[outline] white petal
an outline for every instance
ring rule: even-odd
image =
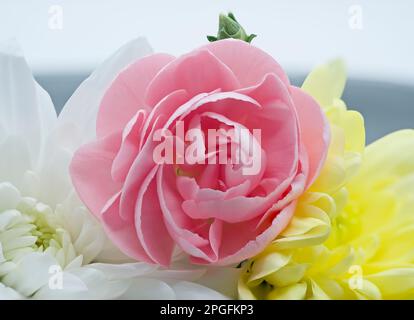
[[[77,299],[75,300],[84,299],[115,299],[121,296],[127,289],[130,284],[130,281],[109,281],[101,271],[85,266],[72,270],[63,272],[63,279],[61,287],[52,289],[48,286],[44,286],[35,294],[34,298],[39,299]]]
[[[17,292],[11,288],[4,286],[1,282],[0,285],[0,300],[13,300],[22,299],[23,297]]]
[[[36,180],[36,184],[32,187],[36,188],[36,193],[32,195],[40,201],[46,203],[53,208],[58,204],[63,202],[66,199],[73,188],[69,175],[68,168],[72,155],[72,154],[62,148],[56,143],[50,139],[48,139],[43,153],[44,156],[38,168],[35,172]]]
[[[114,54],[103,63],[84,81],[70,98],[64,107],[59,117],[59,129],[66,127],[65,132],[60,132],[60,136],[68,148],[76,149],[80,144],[90,140],[95,136],[95,125],[99,104],[106,90],[118,74],[128,65],[134,61],[144,56],[151,54],[152,50],[145,38],[138,38],[128,43],[122,47]],[[70,131],[66,130],[70,127]]]
[[[182,300],[220,300],[227,299],[229,298],[220,293],[214,290],[204,286],[194,283],[183,281],[175,283],[172,287],[176,295],[175,299]]]
[[[127,263],[134,262],[134,260],[128,257],[123,253],[106,237],[105,238],[104,245],[102,249],[96,257],[95,260],[96,262],[109,263]]]
[[[56,260],[49,254],[35,252],[27,255],[22,258],[16,266],[16,268],[6,275],[2,280],[4,284],[14,289],[23,295],[29,297],[42,287],[48,284],[51,275],[49,272],[51,266],[57,265]]]
[[[176,295],[173,289],[165,282],[157,279],[145,278],[139,278],[132,281],[128,289],[119,299],[130,299],[151,300],[155,299],[164,300],[171,300],[176,298]]]
[[[237,285],[241,270],[240,268],[224,267],[208,267],[204,275],[199,279],[196,282],[217,291],[226,296],[232,298],[236,299],[238,295],[237,290]]]
[[[54,126],[56,119],[56,113],[49,95],[36,83],[29,68],[16,43],[12,41],[0,46],[0,126],[6,135],[22,136],[26,142],[27,141],[30,152],[32,166],[37,165],[44,140],[50,129]],[[2,153],[2,157],[7,156],[7,153]]]
[[[100,261],[96,258],[102,251],[105,245],[105,242],[108,241],[102,227],[82,204],[72,189],[65,201],[57,206],[56,211],[65,230],[69,232],[73,244],[77,253],[83,255],[83,261],[85,265],[93,261]]]
[[[158,266],[140,262],[136,263],[113,264],[97,263],[91,264],[87,267],[99,270],[110,280],[117,280],[136,277],[141,276],[150,275]]]
[[[89,295],[88,288],[86,284],[78,277],[68,272],[62,272],[61,277],[61,281],[59,284],[58,282],[53,286],[45,285],[39,290],[36,293],[33,297],[35,299],[80,299]]]
[[[3,250],[1,242],[0,243],[0,266],[1,268],[1,264],[5,262],[6,262],[6,260],[4,256]]]
[[[83,263],[83,256],[81,255],[79,255],[71,261],[70,262],[65,268],[65,270],[76,269],[81,267]]]
[[[19,190],[15,187],[9,183],[5,182],[1,182],[3,183],[0,183],[0,213],[5,210],[10,209],[15,209],[21,199],[21,196]],[[0,222],[0,229],[1,231],[1,226],[2,224]],[[1,221],[1,217],[0,215],[0,219]]]
[[[25,172],[31,168],[31,158],[29,149],[28,144],[24,137],[16,136],[9,136],[2,140],[0,136],[0,181],[5,181],[10,182],[20,190],[24,189],[25,183]]]
[[[195,281],[199,279],[204,275],[206,271],[205,268],[201,268],[197,267],[187,266],[186,268],[176,269],[159,269],[154,271],[151,275],[151,277],[154,277],[165,280],[170,280],[168,279],[176,280]]]

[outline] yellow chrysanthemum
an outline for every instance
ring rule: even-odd
[[[242,299],[372,299],[414,298],[414,198],[414,131],[408,130],[392,134],[367,147],[362,163],[365,136],[362,117],[356,111],[348,111],[340,98],[345,84],[344,67],[339,60],[313,70],[302,87],[316,98],[325,110],[331,125],[332,139],[327,160],[321,175],[309,191],[304,194],[298,203],[297,211],[288,228],[261,254],[245,263],[239,283],[239,294]]]

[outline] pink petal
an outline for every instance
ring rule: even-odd
[[[260,83],[254,86],[239,90],[238,92],[248,95],[260,103],[262,109],[254,114],[248,114],[243,124],[251,129],[258,128],[261,130],[261,145],[266,154],[267,162],[267,166],[264,175],[265,178],[277,178],[281,182],[285,180],[288,176],[293,176],[297,170],[299,155],[299,136],[298,119],[296,111],[288,89],[282,81],[278,77],[273,74],[269,74],[264,77]]]
[[[194,219],[208,219],[215,218],[230,223],[238,223],[256,218],[261,216],[273,205],[278,202],[285,191],[288,190],[294,180],[295,176],[292,176],[279,184],[267,194],[264,196],[250,196],[252,197],[239,196],[227,199],[228,198],[221,199],[217,198],[213,200],[208,198],[200,199],[191,199],[183,201],[181,207],[188,216]]]
[[[221,266],[235,264],[237,264],[246,259],[253,257],[263,251],[277,236],[282,231],[286,228],[294,213],[296,206],[296,202],[293,202],[276,214],[266,229],[262,230],[255,230],[258,218],[253,220],[235,224],[224,223],[223,226],[220,251],[219,259],[217,261],[213,261],[192,256],[191,261],[195,263],[202,264],[214,263]]]
[[[293,105],[293,103],[289,89],[291,87],[285,84],[278,76],[272,73],[266,73],[260,81],[251,86],[240,89],[235,91],[235,92],[243,94],[249,96],[262,106],[272,105],[277,101],[281,102],[282,105],[288,106]]]
[[[196,111],[200,114],[211,111],[229,118],[230,119],[237,122],[244,123],[241,119],[246,119],[250,116],[256,114],[262,107],[257,101],[245,94],[237,92],[213,92],[205,96],[201,96],[201,98],[189,108],[185,112],[181,112],[180,120],[184,120],[190,113]],[[243,110],[243,112],[239,111]]]
[[[145,142],[151,130],[154,125],[156,119],[157,119],[162,115],[166,120],[182,105],[191,98],[185,90],[178,90],[173,92],[160,101],[151,111],[146,120],[141,133],[139,140],[139,147],[141,148]]]
[[[240,184],[228,189],[224,191],[208,188],[201,188],[197,183],[195,179],[191,177],[179,176],[176,181],[177,185],[177,189],[182,197],[186,200],[215,200],[217,201],[246,195],[250,188],[250,181],[247,180]]]
[[[221,165],[223,181],[227,187],[233,187],[235,188],[246,181],[249,181],[249,187],[248,191],[252,191],[257,185],[263,176],[266,166],[266,155],[261,148],[261,141],[257,141],[253,136],[250,130],[241,124],[233,121],[221,114],[213,112],[205,112],[201,114],[202,118],[206,117],[217,121],[234,129],[236,134],[239,134],[239,141],[241,149],[254,144],[256,149],[250,150],[245,150],[250,153],[255,150],[254,154],[249,154],[249,157],[255,157],[255,160],[251,159],[255,163],[260,161],[258,172],[250,175],[244,174],[244,169],[248,168],[250,165],[240,163],[237,169],[230,163]],[[259,110],[258,113],[262,112],[264,110]],[[261,130],[261,128],[256,128]]]
[[[78,149],[74,155],[70,167],[70,172],[74,186],[81,199],[86,205],[92,213],[99,217],[103,207],[108,200],[121,189],[122,185],[113,181],[111,174],[111,166],[120,146],[121,140],[121,133],[114,133],[106,137],[85,145]]]
[[[309,173],[307,183],[309,187],[318,175],[325,161],[330,141],[330,131],[329,124],[321,108],[315,100],[309,95],[299,88],[291,86],[290,90],[298,115],[301,135],[300,138],[305,147],[309,161]]]
[[[141,132],[145,119],[145,110],[139,110],[137,114],[128,122],[123,131],[122,136],[122,143],[120,149],[115,158],[112,165],[111,172],[114,181],[120,182],[124,181],[129,170],[134,160],[138,154],[139,150],[139,143],[138,143]]]
[[[118,76],[113,82],[106,92],[101,102],[97,119],[97,136],[102,137],[112,132],[121,130],[139,109],[144,109],[151,110],[151,105],[144,104],[144,96],[148,85],[153,79],[156,74],[166,65],[175,59],[174,57],[166,54],[155,54],[138,60],[129,66],[123,71]]]
[[[275,190],[279,192],[274,192],[265,197],[250,197],[240,196],[228,199],[201,200],[197,201],[192,199],[183,201],[182,207],[185,213],[190,217],[194,219],[205,219],[216,218],[231,223],[235,223],[253,219],[254,218],[261,215],[274,203],[275,203],[282,193],[281,190]]]
[[[245,87],[254,85],[261,81],[266,74],[271,73],[275,74],[282,80],[285,85],[289,85],[289,81],[287,76],[281,67],[269,54],[254,46],[243,41],[231,39],[226,39],[210,43],[203,47],[210,51],[226,65],[230,68],[239,81],[241,86]]]
[[[155,105],[164,97],[173,91],[181,89],[185,89],[192,97],[200,93],[205,93],[220,89],[223,91],[229,91],[238,88],[239,82],[230,69],[207,50],[199,50],[182,56],[162,69],[149,85],[147,90],[146,101],[148,105]]]
[[[209,238],[211,247],[216,257],[217,260],[220,254],[220,249],[223,236],[223,227],[224,223],[221,221],[217,219],[215,219],[211,225],[209,231]]]
[[[275,212],[278,212],[287,206],[301,195],[305,191],[305,187],[307,172],[303,173],[304,172],[299,171],[292,182],[291,181],[290,187],[286,195],[271,206],[263,215],[257,225],[258,228],[262,226],[273,216],[274,216]]]
[[[154,178],[158,168],[157,166],[148,175],[144,181],[138,194],[135,212],[135,224],[138,237],[147,254],[157,263],[167,267],[170,263],[174,246],[174,243],[167,230],[163,221],[163,216],[158,199],[156,181]]]
[[[130,167],[124,183],[121,198],[121,217],[128,220],[133,220],[134,212],[136,201],[136,196],[143,181],[148,173],[157,165],[153,158],[153,151],[158,142],[153,140],[153,134],[156,130],[164,127],[169,115],[161,112],[160,115],[155,120],[153,125],[149,129],[151,130],[148,137],[137,156]],[[186,91],[180,90],[172,93],[166,97],[159,103],[162,107],[155,107],[161,109],[168,110],[172,112],[176,110],[183,102],[187,97]],[[153,120],[147,119],[148,122]]]
[[[198,184],[201,188],[217,188],[218,184],[219,172],[219,167],[213,164],[205,164],[204,169],[201,174],[198,178],[197,180]]]
[[[134,259],[151,263],[155,263],[145,252],[137,236],[135,225],[122,219],[119,214],[120,196],[119,193],[108,201],[102,211],[102,220],[105,231],[109,237],[123,253]]]
[[[172,166],[164,166],[157,172],[157,190],[161,208],[163,212],[165,222],[170,234],[174,240],[183,250],[189,254],[197,257],[201,257],[205,259],[211,259],[213,253],[209,245],[208,234],[206,233],[208,224],[204,221],[190,219],[183,211],[181,207],[182,200],[180,195],[178,193],[174,184],[175,180],[175,174]]]

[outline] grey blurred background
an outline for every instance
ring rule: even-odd
[[[368,142],[399,128],[414,128],[414,43],[412,39],[414,32],[414,1],[406,0],[335,0],[178,0],[171,1],[161,0],[0,0],[0,41],[15,37],[21,45],[29,64],[39,82],[50,93],[58,111],[83,79],[100,63],[123,44],[138,36],[146,36],[155,50],[179,55],[205,43],[205,34],[215,34],[217,27],[218,13],[230,10],[234,12],[249,33],[259,34],[253,43],[268,52],[285,68],[294,84],[300,85],[307,73],[315,66],[333,58],[342,57],[348,65],[349,79],[344,96],[348,106],[362,112],[365,118]]]

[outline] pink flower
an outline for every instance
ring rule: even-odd
[[[96,125],[96,140],[80,148],[71,162],[71,176],[81,199],[103,224],[108,234],[124,253],[135,259],[165,265],[170,263],[173,250],[176,245],[188,254],[194,263],[234,264],[258,254],[285,228],[294,213],[296,200],[316,178],[324,161],[329,143],[329,127],[318,104],[300,89],[291,85],[286,75],[277,62],[260,49],[239,40],[223,40],[214,42],[178,58],[164,54],[156,54],[145,57],[128,66],[113,82],[102,99]],[[205,139],[196,141],[202,152],[201,160],[217,159],[218,154],[208,152],[211,142],[206,139],[208,129],[247,129],[248,141],[258,143],[261,150],[255,152],[253,159],[260,161],[258,169],[252,174],[244,174],[247,164],[221,163],[179,163],[180,153],[174,155],[174,163],[160,163],[154,160],[154,154],[161,142],[154,138],[158,131],[169,129],[174,136],[178,122],[182,122],[184,130],[199,129]],[[216,147],[234,147],[235,143],[218,139]],[[260,129],[260,140],[256,139],[252,134],[255,129]],[[188,151],[188,143],[184,142],[184,152]]]

